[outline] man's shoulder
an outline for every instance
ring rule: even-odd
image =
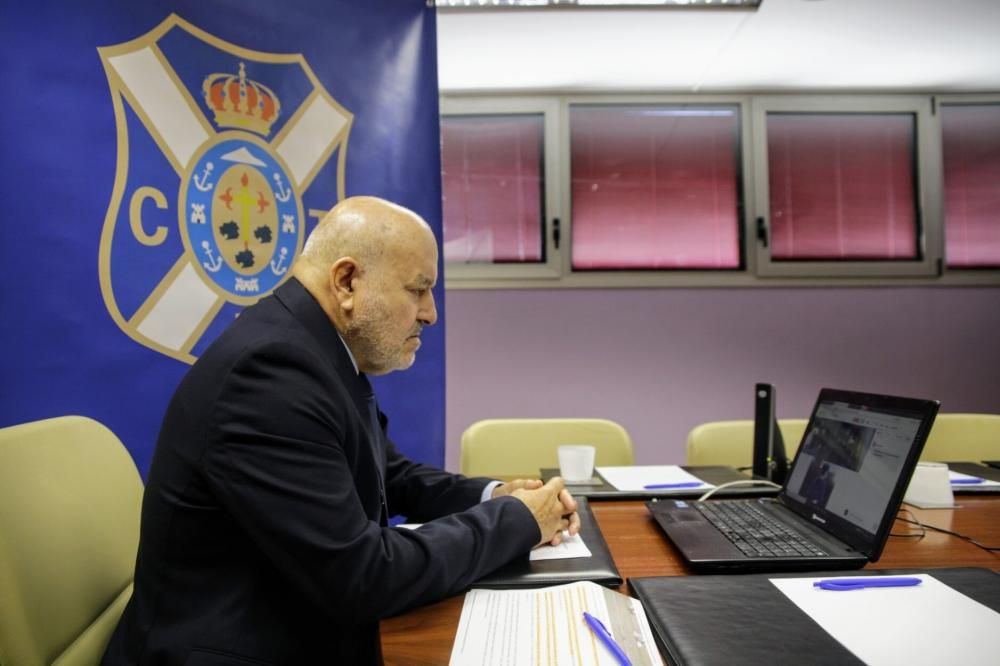
[[[202,360],[229,358],[242,355],[255,349],[263,348],[273,345],[287,345],[308,350],[317,346],[316,340],[311,339],[306,330],[293,314],[283,307],[272,295],[242,310],[234,320],[205,351],[202,356]]]

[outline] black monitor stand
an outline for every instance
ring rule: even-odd
[[[775,389],[773,385],[759,382],[755,387],[755,407],[752,473],[755,478],[769,480],[780,485],[784,483],[789,468],[782,435],[775,416]]]

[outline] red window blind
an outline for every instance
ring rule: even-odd
[[[737,107],[573,106],[570,111],[572,200],[572,264],[574,269],[740,269],[739,113]]]
[[[915,177],[915,117],[910,114],[831,114],[769,113],[767,117],[767,140],[770,202],[771,256],[773,260],[882,260],[919,259]]]
[[[455,263],[540,262],[544,260],[543,235],[543,115],[482,116],[446,116],[441,118],[444,251],[445,262]]]
[[[1000,267],[1000,105],[946,105],[942,107],[945,225],[945,251],[947,265],[953,267]]]

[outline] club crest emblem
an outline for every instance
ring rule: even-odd
[[[117,128],[118,168],[100,243],[99,261],[102,295],[112,317],[124,332],[141,344],[190,364],[243,307],[268,294],[287,278],[290,265],[301,250],[307,229],[344,195],[344,163],[352,115],[327,92],[301,55],[261,53],[225,42],[172,15],[149,33],[132,41],[98,49],[108,77]]]

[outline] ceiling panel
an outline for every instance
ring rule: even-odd
[[[651,9],[607,10],[582,9],[438,11],[439,81],[444,92],[503,90],[522,91],[653,90],[675,92],[803,90],[956,91],[1000,91],[1000,0],[764,0],[759,11]]]

